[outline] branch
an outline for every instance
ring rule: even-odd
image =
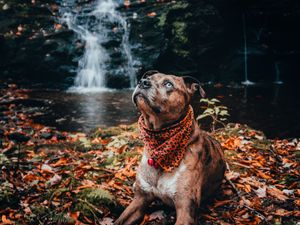
[[[244,207],[251,211],[253,213],[257,215],[268,224],[270,224],[267,219],[264,215],[253,208],[247,205],[246,202],[247,201],[248,201],[242,194],[235,185],[232,181],[225,176],[225,178],[229,183],[235,191],[240,199],[241,199],[243,203],[242,207]],[[231,170],[228,163],[226,161],[226,167],[229,172],[231,172]]]

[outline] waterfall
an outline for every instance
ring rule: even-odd
[[[277,62],[274,63],[275,69],[275,77],[276,75],[274,83],[277,84],[283,84],[283,83],[280,78],[280,74],[279,63]]]
[[[130,86],[134,87],[136,83],[136,79],[135,76],[136,70],[134,66],[135,62],[131,53],[131,47],[129,41],[129,26],[126,20],[118,10],[117,12],[118,3],[112,0],[99,0],[84,6],[80,6],[76,4],[76,0],[64,0],[62,6],[61,15],[62,13],[62,22],[66,24],[70,30],[73,30],[78,36],[80,42],[83,42],[85,47],[83,55],[79,60],[78,64],[77,75],[75,79],[74,86],[69,90],[82,92],[96,91],[105,89],[107,80],[107,74],[122,76],[128,76],[130,80]],[[116,60],[116,57],[119,62],[115,68],[111,68],[112,60]]]
[[[244,45],[244,75],[245,79],[242,83],[242,84],[247,85],[252,85],[255,83],[251,81],[248,78],[248,57],[247,40],[246,23],[245,14],[243,14],[243,29]]]

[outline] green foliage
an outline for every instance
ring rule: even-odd
[[[70,217],[66,211],[58,212],[46,206],[44,206],[39,204],[35,204],[30,207],[31,211],[31,213],[25,216],[28,221],[33,225],[38,224],[36,225],[47,224],[51,225],[58,224],[73,224],[75,223],[74,219]]]
[[[2,184],[0,181],[0,204],[4,202],[8,203],[12,201],[12,200],[15,196],[14,195],[14,191],[13,186],[10,182],[6,181],[5,180]]]
[[[108,205],[114,203],[115,199],[113,195],[111,195],[108,191],[98,188],[88,188],[84,189],[78,193],[78,198],[88,201],[89,203],[96,204],[96,205],[103,204]]]
[[[0,166],[4,166],[9,164],[10,161],[9,160],[6,156],[5,154],[0,153]]]
[[[80,191],[77,196],[76,211],[80,211],[83,214],[89,217],[93,217],[94,221],[99,221],[99,216],[104,214],[102,213],[105,213],[101,209],[111,205],[115,205],[115,197],[108,192],[108,191],[98,188],[87,188]]]
[[[205,104],[205,109],[203,113],[197,117],[197,120],[201,120],[205,118],[210,118],[211,120],[211,127],[212,131],[215,131],[217,125],[220,125],[225,126],[224,122],[226,121],[228,116],[230,116],[228,112],[228,108],[225,106],[221,105],[221,103],[218,99],[214,98],[210,99],[206,98],[204,98],[200,100],[200,102]]]

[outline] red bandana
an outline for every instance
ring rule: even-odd
[[[149,165],[156,167],[158,165],[165,171],[169,172],[176,167],[178,167],[180,163],[183,158],[189,142],[192,131],[193,120],[194,116],[192,107],[189,105],[189,109],[185,117],[178,123],[166,128],[164,128],[158,131],[151,130],[146,127],[144,119],[142,115],[140,117],[138,122],[141,135],[141,139],[144,141],[145,147],[149,152],[151,157],[148,161]]]

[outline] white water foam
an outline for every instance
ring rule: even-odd
[[[68,90],[72,92],[88,92],[107,91],[106,84],[106,76],[108,73],[108,65],[111,60],[108,50],[103,45],[113,38],[112,32],[121,32],[121,42],[118,50],[126,62],[119,66],[118,67],[115,72],[118,74],[124,74],[130,78],[130,86],[134,87],[136,83],[136,71],[134,67],[134,62],[129,41],[129,31],[126,19],[115,8],[119,5],[112,0],[98,0],[95,10],[86,11],[74,10],[66,10],[63,14],[62,21],[67,24],[68,28],[74,31],[85,44],[85,48],[83,56],[79,59],[77,75],[75,79],[74,86]],[[66,0],[69,6],[76,4],[71,0]],[[115,27],[112,31],[111,27],[112,23]]]

